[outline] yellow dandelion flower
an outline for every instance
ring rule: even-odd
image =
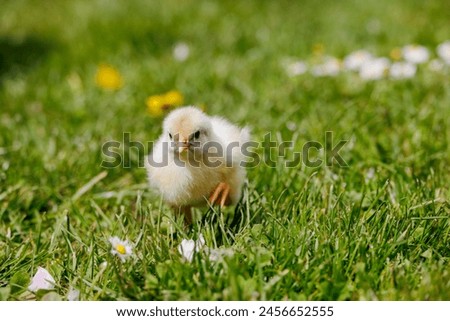
[[[163,113],[164,100],[163,96],[159,95],[154,95],[149,97],[148,97],[146,101],[147,108],[149,113],[154,116],[161,116]]]
[[[325,50],[325,49],[324,45],[320,43],[317,43],[313,45],[313,49],[312,50],[314,55],[319,56],[323,54],[324,54]]]
[[[401,59],[402,57],[402,52],[401,48],[395,48],[391,50],[389,55],[392,60],[397,61]]]
[[[163,115],[165,111],[169,110],[171,108],[179,106],[183,104],[184,98],[182,94],[176,90],[172,90],[164,94],[158,95],[153,95],[148,97],[146,101],[147,108],[149,113],[154,116],[158,117]]]
[[[179,106],[183,104],[184,99],[182,95],[179,91],[174,90],[167,92],[164,96],[165,104],[166,104],[170,106]]]
[[[97,72],[95,78],[96,84],[101,88],[111,90],[116,90],[120,89],[123,85],[123,79],[119,71],[115,68],[109,65],[103,64],[98,67]]]

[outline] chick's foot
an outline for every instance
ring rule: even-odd
[[[217,186],[209,198],[209,203],[212,205],[221,205],[219,206],[223,207],[226,205],[230,205],[231,201],[230,196],[230,187],[227,183],[223,182],[222,182],[217,185]]]

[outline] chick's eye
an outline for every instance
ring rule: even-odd
[[[169,138],[172,139],[172,135],[173,134],[169,133]]]
[[[197,139],[200,137],[200,131],[196,131],[194,134],[194,138]]]

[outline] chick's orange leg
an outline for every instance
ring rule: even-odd
[[[209,198],[209,201],[211,205],[219,205],[222,207],[226,206],[224,205],[229,205],[231,200],[230,199],[229,194],[230,196],[230,186],[226,183],[222,182],[217,185],[217,186]]]

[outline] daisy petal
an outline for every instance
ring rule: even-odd
[[[178,247],[178,250],[181,255],[189,262],[192,262],[193,257],[195,250],[196,245],[194,240],[189,240],[183,239],[181,243]]]
[[[54,288],[55,282],[54,278],[53,278],[47,270],[41,267],[38,267],[38,269],[32,280],[30,286],[29,284],[28,290],[32,292],[36,292],[39,290],[50,290]]]

